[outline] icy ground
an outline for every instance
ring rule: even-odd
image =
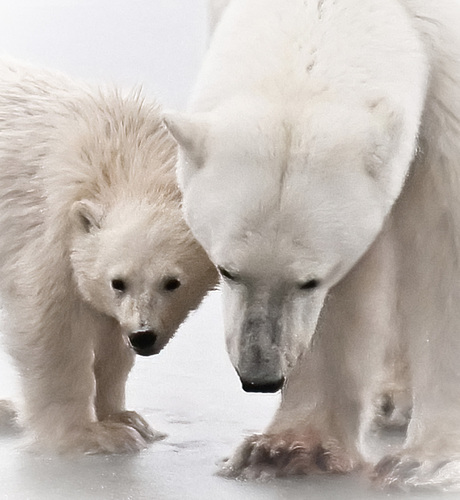
[[[265,483],[230,480],[216,476],[217,463],[238,445],[243,436],[263,429],[275,411],[280,396],[244,394],[224,349],[220,296],[218,291],[210,296],[200,310],[189,318],[170,345],[158,357],[139,358],[131,375],[127,392],[129,408],[141,412],[156,429],[169,433],[164,441],[156,443],[139,455],[69,459],[33,456],[21,449],[19,436],[0,436],[0,500],[108,499],[123,500],[320,500],[418,499],[459,498],[451,495],[410,495],[373,491],[368,483],[357,477],[314,477]],[[1,0],[0,5],[0,52],[64,71],[78,78],[112,82],[126,86],[143,84],[146,93],[158,95],[167,106],[179,109],[185,105],[204,50],[206,37],[205,0]],[[18,383],[7,357],[0,353],[0,398],[18,396]]]
[[[227,357],[224,346],[219,292],[214,292],[206,300],[201,309],[190,317],[167,348],[157,357],[138,359],[128,385],[128,408],[138,410],[155,428],[169,434],[165,440],[153,444],[139,455],[123,456],[88,456],[75,459],[34,456],[22,450],[20,436],[0,436],[0,500],[48,499],[84,500],[88,499],[121,500],[327,500],[413,499],[428,500],[436,498],[457,499],[457,495],[413,495],[375,491],[370,484],[360,477],[313,477],[297,479],[281,479],[264,482],[230,480],[217,476],[220,460],[227,456],[239,443],[244,435],[261,431],[268,422],[278,403],[280,396],[248,394],[243,392]],[[2,396],[14,396],[18,391],[13,369],[1,358]]]

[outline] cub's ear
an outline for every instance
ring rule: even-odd
[[[182,150],[189,159],[192,160],[196,167],[201,167],[204,162],[206,154],[205,147],[206,138],[208,130],[208,124],[203,116],[189,115],[176,112],[165,112],[163,116],[164,123]]]
[[[85,232],[88,233],[100,228],[101,221],[103,216],[103,210],[101,206],[89,200],[81,200],[76,202],[72,205],[71,212],[71,217],[75,225]]]

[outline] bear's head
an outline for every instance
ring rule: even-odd
[[[70,255],[75,282],[82,298],[96,310],[115,319],[137,353],[146,356],[158,353],[166,344],[190,311],[197,307],[204,295],[215,283],[216,271],[201,247],[192,236],[184,221],[177,201],[162,197],[161,193],[152,193],[153,200],[123,200],[107,206],[92,200],[82,200],[75,202],[72,208],[72,230]]]
[[[166,119],[167,125],[181,147],[178,165],[179,182],[183,193],[186,219],[194,234],[219,269],[223,278],[224,315],[228,352],[246,390],[266,392],[277,391],[299,357],[309,345],[328,291],[346,275],[374,241],[403,185],[414,151],[420,115],[406,116],[402,110],[384,101],[363,104],[351,101],[335,101],[330,97],[310,101],[302,110],[279,107],[262,100],[233,99],[208,112],[189,116],[171,114]]]

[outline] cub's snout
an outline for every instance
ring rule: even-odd
[[[157,336],[152,330],[142,330],[133,332],[129,336],[129,340],[132,347],[136,354],[144,356],[150,356],[158,353],[159,351],[156,346]]]

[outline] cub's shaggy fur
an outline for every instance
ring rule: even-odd
[[[62,75],[29,67],[11,60],[2,60],[0,67],[0,294],[6,314],[2,331],[20,374],[23,388],[25,427],[39,448],[57,451],[118,452],[139,450],[157,436],[140,416],[124,408],[124,386],[135,357],[132,347],[141,355],[155,354],[161,350],[190,311],[198,306],[203,296],[215,283],[216,273],[199,244],[194,240],[182,218],[174,170],[176,151],[174,142],[162,124],[162,115],[157,103],[148,104],[136,93],[126,96],[119,92],[94,89],[74,82]]]

